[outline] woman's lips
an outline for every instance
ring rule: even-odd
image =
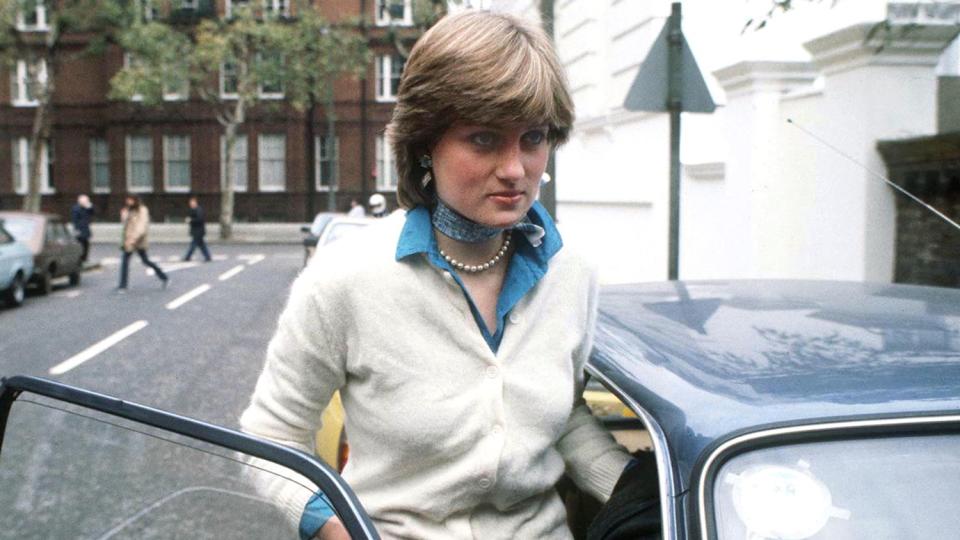
[[[502,191],[490,194],[488,197],[495,202],[500,204],[511,205],[518,203],[522,200],[524,193],[521,191]]]

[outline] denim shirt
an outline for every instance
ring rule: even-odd
[[[498,297],[496,314],[497,328],[491,333],[455,269],[441,256],[433,230],[430,213],[427,208],[419,206],[407,212],[405,224],[399,238],[395,259],[399,261],[423,253],[434,267],[450,272],[461,289],[469,305],[480,332],[491,350],[496,353],[503,336],[506,318],[511,310],[539,281],[546,274],[549,259],[561,249],[562,241],[553,221],[545,209],[539,202],[535,202],[528,213],[531,222],[544,228],[545,234],[539,247],[533,247],[521,233],[513,232],[515,250],[509,261],[505,278]]]

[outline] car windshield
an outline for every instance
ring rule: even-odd
[[[713,510],[719,539],[830,539],[834,540],[855,539],[889,540],[943,538],[946,531],[960,531],[960,514],[956,510],[956,501],[960,495],[960,434],[878,438],[793,444],[751,451],[733,458],[719,469],[713,484]]]
[[[33,237],[37,224],[36,220],[14,217],[8,217],[4,219],[4,226],[10,234],[19,241],[26,242]]]

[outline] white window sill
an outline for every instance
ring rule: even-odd
[[[383,103],[395,103],[397,100],[396,96],[377,96],[376,98],[376,102]]]
[[[268,100],[281,100],[285,98],[285,94],[281,93],[261,93],[257,96],[261,99]]]
[[[164,191],[168,193],[190,193],[190,187],[176,186],[168,186],[164,185]]]
[[[127,190],[132,193],[153,193],[153,187],[136,187],[127,185]]]
[[[90,191],[95,194],[108,194],[112,191],[108,188],[94,188]]]
[[[39,107],[39,101],[23,101],[15,100],[11,103],[13,107],[27,108],[32,107]]]
[[[259,192],[266,193],[281,193],[286,191],[285,187],[277,186],[262,186],[262,184],[259,188]]]

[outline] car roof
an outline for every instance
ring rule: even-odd
[[[42,212],[32,212],[16,211],[0,210],[0,218],[25,218],[35,220],[55,220],[59,221],[63,219],[57,214]]]
[[[817,281],[721,281],[713,282],[672,282],[608,286],[602,289],[591,371],[608,380],[624,397],[636,403],[659,425],[684,484],[703,451],[737,434],[775,425],[810,423],[842,418],[888,416],[960,410],[960,290],[891,284]]]

